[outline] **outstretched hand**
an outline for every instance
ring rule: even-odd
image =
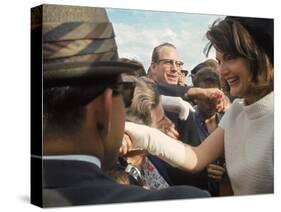
[[[222,99],[224,98],[224,94],[220,89],[216,88],[206,88],[202,89],[202,98],[204,98],[208,100]]]
[[[119,149],[119,156],[133,156],[146,153],[148,151],[141,149],[143,148],[138,148],[134,147],[133,143],[130,137],[130,136],[125,133],[123,137],[122,143],[120,148]]]
[[[181,120],[185,120],[188,118],[189,114],[190,111],[194,112],[195,111],[191,104],[186,101],[184,101],[181,97],[177,97],[167,96],[161,95],[162,99],[162,103],[165,110],[170,112],[174,112],[178,113],[178,115]]]
[[[132,150],[133,145],[131,140],[129,136],[126,134],[124,134],[122,141],[121,147],[119,149],[119,155],[122,156],[126,155],[131,148]]]
[[[220,89],[216,88],[192,88],[190,89],[194,89],[190,91],[192,98],[195,99],[207,102],[209,101],[211,103],[215,105],[217,112],[225,112],[227,108],[229,105],[229,101],[227,101],[227,97],[225,95]]]
[[[186,159],[186,151],[185,144],[166,135],[159,130],[143,125],[136,124],[131,122],[125,122],[125,131],[130,137],[132,141],[134,148],[139,148],[145,150],[151,154],[155,155],[159,157],[167,162],[171,165],[177,167],[185,167]]]

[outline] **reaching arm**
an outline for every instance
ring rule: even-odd
[[[193,88],[189,88],[185,95],[188,99],[195,100],[210,101],[214,103],[218,112],[225,112],[225,106],[226,108],[225,100],[225,96],[223,92],[217,88],[203,88],[191,87]]]
[[[126,122],[125,129],[126,133],[130,136],[134,147],[142,148],[146,150],[150,153],[157,156],[167,162],[171,165],[191,172],[196,172],[201,170],[220,156],[223,151],[223,128],[217,128],[202,144],[197,147],[192,147],[181,142],[171,138],[164,134],[159,130],[142,125],[135,124],[130,122]]]
[[[224,131],[222,128],[218,127],[198,146],[197,147],[193,147],[193,151],[194,151],[198,161],[193,171],[197,171],[201,170],[214,161],[224,152]],[[187,160],[190,160],[189,156],[187,154]]]

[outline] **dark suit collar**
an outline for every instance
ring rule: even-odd
[[[96,165],[92,163],[84,161],[70,160],[43,160],[43,187],[48,188],[53,187],[51,188],[66,187],[72,185],[76,185],[83,183],[83,181],[94,180],[98,178],[108,178],[102,172],[102,170]]]
[[[100,168],[101,168],[101,163],[99,158],[93,155],[85,155],[82,154],[78,155],[46,155],[42,157],[42,159],[47,160],[65,160],[78,161],[82,161],[92,163],[96,165]]]

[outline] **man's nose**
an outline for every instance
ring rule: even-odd
[[[178,72],[180,70],[178,66],[175,61],[173,62],[171,67],[173,71],[177,71]]]

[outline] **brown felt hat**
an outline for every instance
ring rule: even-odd
[[[137,65],[119,60],[113,27],[108,18],[104,8],[100,8],[77,6],[53,5],[44,4],[38,7],[32,8],[31,24],[32,33],[41,39],[43,60],[43,71],[44,87],[62,86],[76,84],[84,84],[87,82],[96,81],[100,79],[105,79],[119,75],[124,72],[129,72],[141,67]]]

